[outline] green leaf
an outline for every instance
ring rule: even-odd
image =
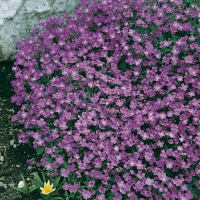
[[[66,182],[66,178],[65,177],[60,187],[57,188],[57,190],[60,190],[63,186],[64,182]]]
[[[76,195],[72,193],[68,196],[71,197],[72,197],[72,198]]]
[[[44,147],[41,146],[36,149],[37,155],[41,155],[44,151]]]
[[[79,82],[75,80],[72,79],[74,78],[70,75],[68,76],[70,80],[70,81],[73,86],[79,86]]]
[[[178,40],[177,39],[176,35],[172,34],[172,38],[174,43]]]
[[[42,198],[42,199],[46,199],[46,195],[45,195],[41,193],[39,193]]]
[[[92,93],[93,89],[86,85],[85,88],[85,90],[89,98],[89,101],[92,96]]]
[[[40,187],[33,187],[35,188],[31,188],[29,191],[29,193],[30,193],[39,188]]]
[[[107,199],[110,200],[114,199],[113,198],[113,196],[111,196]]]
[[[40,187],[44,186],[43,185],[43,182],[42,181],[37,173],[30,173],[33,174],[33,175],[37,181]]]
[[[16,190],[25,194],[27,194],[25,191],[19,188],[13,186],[9,186],[12,188]]]
[[[43,171],[41,171],[44,183],[45,181],[46,183],[46,179],[44,175]]]
[[[159,42],[160,42],[164,41],[164,37],[162,36],[159,37]]]
[[[63,200],[63,198],[59,197],[53,197],[52,200]]]
[[[23,180],[26,192],[28,193],[28,188],[25,180],[22,174],[21,173],[22,180]]]
[[[53,183],[54,188],[56,188],[58,184],[59,180],[60,182],[60,177],[61,176],[57,177]]]

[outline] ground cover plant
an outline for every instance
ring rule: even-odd
[[[79,4],[75,11],[75,16],[69,17],[66,12],[57,18],[52,16],[46,21],[39,22],[43,29],[35,28],[29,38],[23,38],[18,44],[18,50],[13,68],[16,78],[12,83],[16,94],[12,98],[12,102],[20,106],[20,110],[12,117],[13,121],[17,121],[24,125],[25,131],[18,134],[18,139],[23,143],[31,143],[41,157],[37,162],[35,166],[42,166],[51,173],[52,177],[61,176],[66,197],[73,199],[93,199],[97,200],[108,199],[118,200],[123,199],[157,199],[178,199],[185,200],[198,199],[200,186],[199,178],[200,170],[200,128],[199,123],[200,109],[200,78],[199,73],[200,29],[199,25],[200,8],[194,4],[185,4],[180,0],[159,0],[149,5],[142,1],[120,0],[103,0],[88,4]]]

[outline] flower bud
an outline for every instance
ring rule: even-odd
[[[24,188],[24,182],[22,181],[21,180],[18,184],[18,188]]]

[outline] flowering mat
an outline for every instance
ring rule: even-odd
[[[200,200],[200,147],[200,54],[200,18],[200,8],[194,4],[183,4],[182,0],[159,0],[151,3],[139,1],[123,0],[102,0],[91,5],[85,1],[77,6],[74,16],[69,17],[67,13],[63,13],[59,17],[51,16],[45,21],[40,19],[39,26],[34,29],[28,38],[22,37],[16,45],[17,51],[12,68],[15,78],[10,82],[14,90],[10,101],[17,106],[12,117],[11,127],[14,131],[13,123],[18,123],[18,127],[22,126],[16,136],[19,142],[35,150],[37,156],[26,160],[29,165],[29,170],[38,170],[39,176],[41,169],[43,180],[33,172],[36,188],[44,200],[62,199],[117,200],[127,199],[134,200],[163,200]],[[23,192],[27,191],[24,179],[19,185],[18,190]],[[47,183],[45,176],[49,179]]]

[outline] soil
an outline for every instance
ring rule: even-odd
[[[13,62],[0,62],[0,157],[0,184],[6,184],[6,186],[0,186],[0,200],[35,200],[41,198],[37,189],[28,195],[26,195],[11,188],[8,184],[17,187],[18,183],[22,180],[21,173],[22,173],[26,180],[28,178],[34,178],[29,174],[33,172],[38,172],[39,168],[30,170],[29,164],[25,161],[30,158],[36,157],[36,153],[35,149],[28,144],[18,144],[17,134],[22,130],[21,124],[13,123],[11,116],[19,109],[16,105],[11,103],[11,96],[15,95],[11,85],[11,81],[15,79],[14,73],[12,71]],[[28,185],[32,183],[27,181]]]

